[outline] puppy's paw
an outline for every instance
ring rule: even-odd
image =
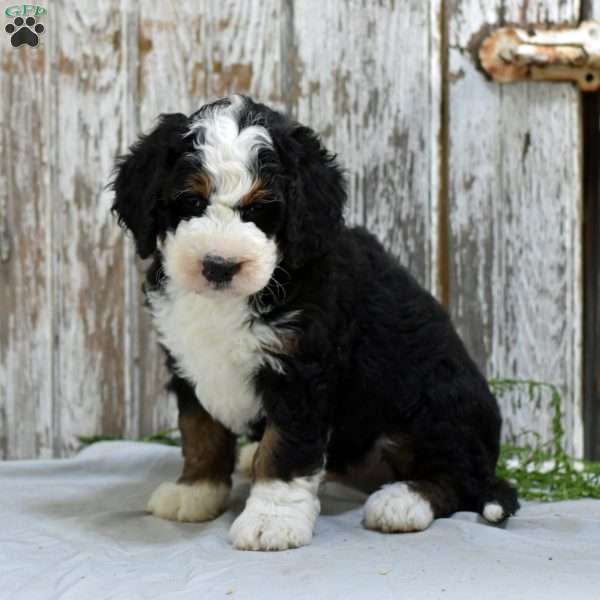
[[[365,505],[363,524],[367,528],[384,532],[409,532],[425,530],[434,520],[434,514],[430,503],[417,492],[412,490],[406,483],[398,482],[386,485],[369,497]]]
[[[309,544],[312,539],[314,525],[320,509],[319,501],[314,493],[293,483],[275,482],[261,482],[254,485],[244,510],[233,523],[230,530],[230,539],[234,547],[241,550],[258,550],[267,551],[291,549]]]
[[[310,544],[313,532],[313,523],[303,515],[291,516],[285,516],[260,512],[250,509],[245,509],[234,522],[230,530],[230,539],[234,547],[241,550],[255,550],[270,551],[291,549]]]
[[[204,481],[192,484],[187,484],[167,482],[161,484],[152,494],[147,505],[147,511],[160,518],[184,522],[199,522],[213,519],[223,512],[227,504],[230,488],[227,484]]]

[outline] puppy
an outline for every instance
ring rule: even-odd
[[[121,224],[132,232],[140,258],[152,258],[144,285],[147,304],[167,355],[171,391],[177,396],[184,460],[183,472],[177,483],[163,483],[150,498],[149,509],[156,516],[181,521],[202,521],[216,518],[227,506],[238,436],[245,435],[260,441],[252,466],[253,483],[247,504],[230,529],[230,538],[236,549],[281,550],[309,544],[320,507],[317,492],[325,471],[350,481],[366,470],[377,487],[364,505],[364,526],[386,533],[425,530],[435,520],[460,510],[475,511],[497,524],[519,509],[515,489],[495,475],[501,423],[498,404],[439,303],[364,229],[344,226],[345,184],[342,170],[312,130],[247,97],[233,96],[205,106],[189,117],[182,114],[162,115],[155,130],[138,140],[116,166],[114,207]]]

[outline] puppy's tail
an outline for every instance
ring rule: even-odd
[[[496,476],[492,481],[486,494],[486,498],[482,505],[480,513],[488,522],[497,524],[503,522],[510,516],[514,515],[520,507],[517,496],[517,492],[513,486],[505,480]]]

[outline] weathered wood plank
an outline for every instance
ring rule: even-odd
[[[139,283],[134,246],[126,241],[123,248],[124,271],[124,338],[123,342],[124,354],[124,388],[125,406],[123,434],[129,438],[138,439],[140,435],[140,350],[139,327]],[[118,154],[124,155],[139,129],[139,101],[138,78],[139,50],[138,40],[139,34],[139,7],[136,0],[121,0],[120,39],[122,74],[122,91],[120,139],[119,143]]]
[[[173,3],[145,0],[141,4],[140,54],[139,82],[141,101],[141,127],[146,130],[160,112],[192,112],[207,101],[233,93],[247,94],[266,102],[279,102],[280,64],[279,58],[281,3],[275,0],[242,3],[231,0],[223,2],[212,0],[186,8],[178,4],[175,11]]]
[[[584,18],[589,19],[593,19],[600,20],[600,0],[584,0]]]
[[[449,4],[449,98],[450,120],[449,145],[450,261],[450,303],[453,316],[476,359],[489,376],[532,379],[558,384],[563,394],[568,449],[578,455],[582,453],[581,377],[582,373],[582,281],[581,264],[582,194],[580,101],[578,93],[572,85],[525,83],[502,86],[486,81],[477,70],[470,49],[482,27],[506,22],[531,23],[575,23],[581,11],[578,1],[501,3],[493,0],[452,0]],[[550,434],[550,411],[546,401],[537,409],[524,394],[503,399],[506,436],[529,428],[548,438]]]
[[[162,112],[192,112],[208,101],[232,93],[247,94],[280,107],[280,45],[281,3],[277,0],[259,2],[211,1],[190,5],[144,0],[140,5],[139,67],[138,80],[140,99],[140,123],[142,131],[150,128],[157,115]],[[140,378],[140,406],[141,432],[148,433],[173,426],[176,417],[175,404],[166,399],[163,387],[166,381],[166,374],[162,366],[163,360],[147,315],[143,309],[139,315]]]
[[[110,214],[111,194],[105,187],[111,172],[115,152],[119,146],[126,71],[123,61],[120,9],[119,0],[101,3],[86,1],[75,4],[65,1],[54,4],[54,11],[60,15],[56,61],[58,71],[53,118],[56,124],[56,138],[53,143],[57,165],[56,192],[53,199],[54,221],[54,242],[53,253],[56,258],[54,327],[58,362],[54,390],[54,400],[59,417],[54,434],[59,441],[58,454],[67,454],[79,446],[77,435],[99,433],[122,434],[125,423],[125,406],[130,400],[125,384],[124,280],[123,241]]]
[[[52,261],[50,252],[53,199],[49,189],[48,170],[53,141],[50,126],[52,82],[48,75],[52,29],[48,27],[42,47],[22,46],[14,50],[4,38],[0,63],[0,212],[0,354],[0,458],[15,458],[51,455],[53,446],[52,381]]]
[[[354,1],[342,3],[304,0],[294,2],[287,68],[292,70],[286,92],[286,102],[294,116],[318,130],[329,147],[339,154],[341,161],[348,171],[350,202],[348,217],[351,223],[367,225],[409,268],[421,282],[437,291],[438,233],[436,223],[439,188],[439,120],[441,108],[440,2],[415,0],[399,3]]]

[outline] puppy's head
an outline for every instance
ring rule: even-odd
[[[342,174],[333,157],[323,147],[313,131],[262,105],[242,96],[234,96],[205,106],[190,117],[180,114],[162,115],[156,128],[148,135],[141,137],[126,156],[119,160],[113,186],[115,193],[114,209],[118,214],[120,223],[134,234],[138,256],[146,258],[159,248],[163,254],[165,274],[179,287],[202,293],[227,293],[244,296],[254,295],[267,285],[278,265],[292,271],[325,254],[330,250],[343,223],[343,207],[346,196]]]

